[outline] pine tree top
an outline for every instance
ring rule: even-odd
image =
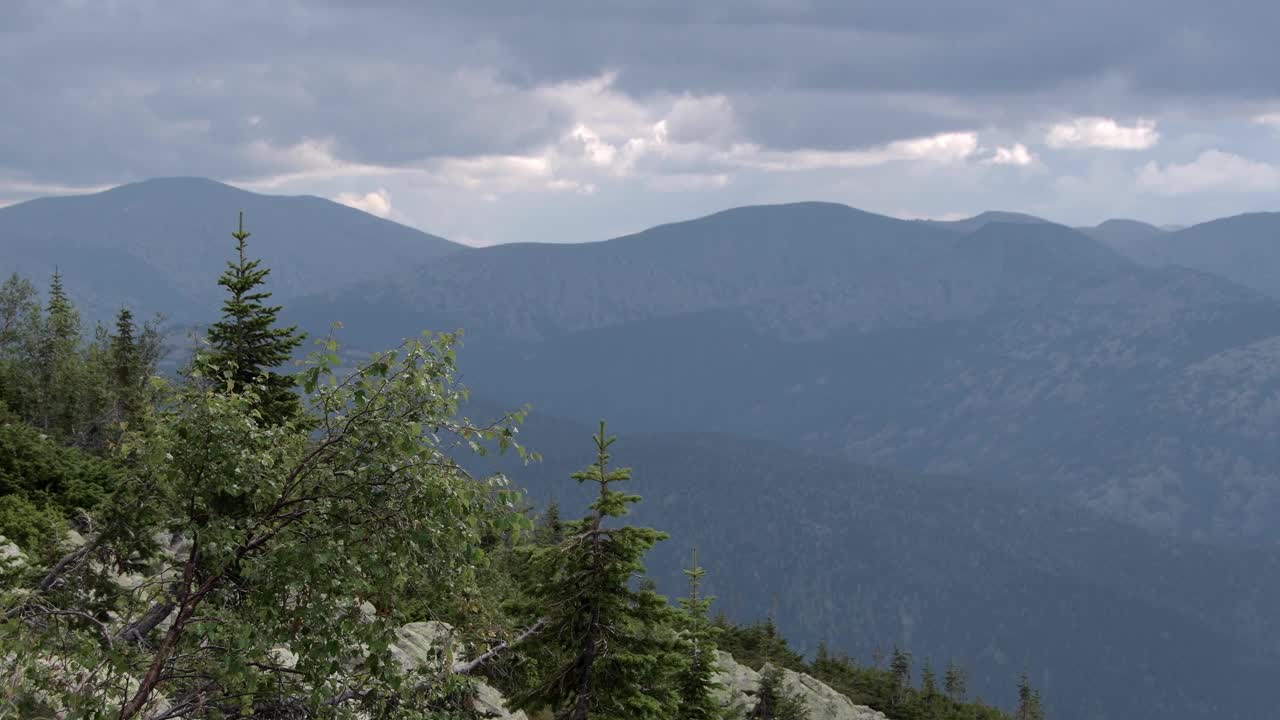
[[[301,405],[292,391],[295,383],[292,378],[273,371],[290,360],[303,339],[296,326],[277,327],[280,306],[266,304],[271,295],[263,286],[271,270],[261,266],[261,260],[248,258],[247,239],[251,236],[244,228],[244,214],[240,212],[238,228],[232,235],[236,242],[236,258],[227,262],[227,267],[217,282],[228,291],[228,296],[223,302],[221,319],[209,328],[208,338],[213,350],[207,359],[221,373],[229,375],[238,389],[260,384],[261,413],[267,422],[280,422],[296,415]]]

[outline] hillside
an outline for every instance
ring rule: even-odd
[[[1279,538],[1280,496],[1269,479],[1280,467],[1269,448],[1279,441],[1267,405],[1280,377],[1280,360],[1265,350],[1280,328],[1280,304],[1205,273],[1138,265],[1079,232],[1049,223],[993,223],[967,234],[823,203],[738,209],[598,244],[505,246],[458,254],[385,282],[347,288],[291,306],[291,317],[314,329],[342,320],[355,347],[375,347],[421,329],[467,328],[469,378],[500,398],[582,421],[602,414],[635,430],[718,431],[777,440],[792,447],[905,470],[973,474],[1093,508],[1125,521],[1180,536],[1250,541]]]
[[[1280,213],[1250,213],[1210,221],[1171,232],[1155,233],[1115,246],[1135,260],[1153,266],[1180,266],[1214,274],[1273,297],[1280,297],[1280,277],[1275,270],[1280,264]]]
[[[1148,241],[1168,231],[1145,222],[1128,219],[1111,219],[1093,227],[1083,227],[1078,230],[1102,242],[1123,253],[1131,252],[1131,246]]]
[[[261,195],[200,178],[163,178],[122,186],[92,195],[43,198],[0,209],[0,273],[20,272],[42,282],[57,268],[63,273],[89,318],[107,317],[122,304],[163,312],[176,323],[206,321],[219,298],[215,281],[235,245],[229,234],[236,229],[237,213],[243,210],[254,250],[272,270],[272,288],[278,300],[298,297],[337,284],[381,277],[399,268],[462,250],[463,246],[321,198]]]
[[[969,668],[975,693],[1007,705],[1013,677],[1030,667],[1057,718],[1250,718],[1265,710],[1248,685],[1280,670],[1280,624],[1266,618],[1280,596],[1280,554],[1232,552],[1204,545],[1164,540],[1051,503],[989,487],[979,478],[917,476],[786,451],[774,444],[721,435],[683,434],[623,434],[614,450],[618,462],[636,469],[631,489],[645,499],[634,509],[634,521],[671,532],[673,539],[654,550],[648,565],[665,591],[678,591],[690,548],[698,547],[717,606],[739,622],[774,615],[782,632],[811,654],[821,640],[869,662],[874,652],[901,646],[939,667],[956,658]],[[521,434],[524,442],[544,455],[544,462],[528,467],[506,464],[510,476],[542,504],[555,498],[566,515],[578,512],[588,499],[564,481],[587,456],[589,428],[534,413]],[[493,413],[481,403],[470,410],[482,417]]]

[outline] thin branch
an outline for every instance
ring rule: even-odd
[[[539,620],[515,638],[508,642],[501,642],[479,656],[469,661],[455,663],[452,667],[453,673],[466,675],[473,672],[485,663],[511,648],[524,642],[542,630],[548,621],[544,618]]]

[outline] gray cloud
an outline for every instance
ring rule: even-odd
[[[545,217],[555,237],[565,208],[613,207],[614,217],[634,215],[612,199],[622,198],[657,221],[669,210],[820,195],[886,211],[937,215],[991,207],[1056,209],[1073,221],[1126,209],[1170,216],[1196,212],[1199,188],[1215,209],[1233,195],[1227,169],[1248,168],[1255,191],[1279,162],[1276,127],[1249,122],[1251,116],[1280,109],[1272,36],[1280,7],[1242,0],[1020,3],[1010,0],[930,1],[630,3],[598,0],[540,3],[285,0],[278,3],[32,0],[7,4],[0,27],[0,65],[19,70],[0,74],[0,203],[41,193],[174,174],[200,174],[278,190],[360,198],[386,189],[391,215],[433,230],[516,240],[534,216]],[[959,132],[973,147],[952,158],[902,141]],[[1154,122],[1160,141],[1105,141],[1142,121]],[[1054,123],[1077,123],[1073,142],[1045,142]],[[628,225],[601,215],[593,233]],[[1117,128],[1097,130],[1090,118],[1114,119]],[[488,216],[469,228],[464,211]],[[999,150],[1020,162],[990,163]],[[1241,210],[1263,201],[1246,197]]]

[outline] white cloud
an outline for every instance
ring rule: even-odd
[[[98,185],[80,186],[50,183],[36,183],[21,181],[12,181],[0,179],[0,195],[44,196],[51,195],[71,195],[90,194],[104,191],[115,186],[110,184]]]
[[[516,154],[478,154],[427,158],[395,166],[353,162],[342,157],[341,144],[331,137],[309,137],[290,145],[275,145],[259,139],[242,148],[243,158],[260,171],[253,178],[236,182],[246,188],[270,191],[317,184],[338,185],[328,191],[346,203],[376,213],[390,213],[389,199],[346,192],[353,179],[377,187],[400,187],[403,181],[418,187],[453,187],[491,197],[540,192],[592,194],[607,186],[634,181],[655,191],[714,190],[731,184],[737,174],[873,168],[891,163],[955,164],[972,159],[981,149],[975,132],[952,132],[904,139],[870,147],[841,150],[798,149],[776,150],[752,142],[736,120],[734,106],[726,96],[659,93],[638,98],[617,89],[613,73],[534,89],[528,92],[565,107],[567,122],[557,139]]]
[[[482,238],[475,237],[468,235],[452,235],[450,239],[461,244],[476,248],[492,247],[496,244],[494,241]]]
[[[699,191],[720,189],[726,187],[730,182],[730,176],[726,173],[677,173],[658,176],[649,179],[646,184],[650,189],[667,192]]]
[[[341,193],[332,199],[337,202],[383,218],[390,216],[392,210],[392,206],[389,192],[383,188],[363,194],[348,192]]]
[[[1017,143],[1008,147],[1001,146],[995,147],[995,154],[983,161],[985,163],[999,165],[1030,166],[1038,162],[1036,157],[1023,143]]]
[[[973,155],[978,150],[978,138],[974,132],[958,132],[897,141],[880,146],[858,150],[835,151],[815,150],[799,150],[777,151],[763,149],[753,144],[738,144],[721,155],[727,164],[769,171],[799,171],[829,169],[850,169],[874,167],[893,162],[910,160],[940,163],[952,163],[961,161]]]
[[[249,143],[240,152],[252,166],[262,168],[262,172],[255,177],[231,181],[236,185],[252,190],[267,191],[306,182],[381,176],[413,172],[413,168],[386,166],[349,162],[338,157],[334,151],[334,141],[330,138],[307,138],[298,143],[282,147],[260,140]]]
[[[617,153],[617,147],[601,139],[599,135],[585,125],[579,123],[570,134],[571,139],[581,144],[581,152],[593,165],[604,167],[612,165]]]
[[[977,151],[978,145],[977,134],[971,132],[945,133],[921,138],[892,142],[885,148],[894,159],[905,158],[926,160],[936,162],[956,162],[967,158]]]
[[[1047,144],[1054,149],[1071,148],[1096,148],[1118,150],[1143,150],[1152,147],[1158,143],[1160,135],[1153,120],[1138,119],[1133,126],[1123,126],[1111,118],[1091,116],[1076,118],[1068,122],[1056,124],[1050,127],[1045,138]]]
[[[1270,113],[1265,113],[1254,116],[1252,119],[1254,123],[1268,125],[1278,128],[1280,128],[1280,112],[1272,112]]]
[[[1194,161],[1182,164],[1170,163],[1162,166],[1154,162],[1149,162],[1137,171],[1137,183],[1140,189],[1156,194],[1171,196],[1218,190],[1237,192],[1266,192],[1280,189],[1280,167],[1218,150],[1208,150],[1201,153]]]

